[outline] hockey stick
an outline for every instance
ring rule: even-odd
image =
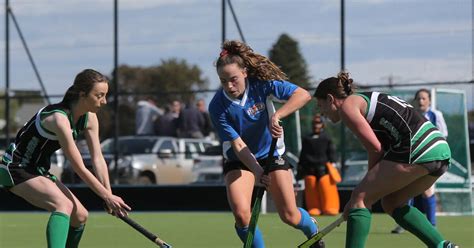
[[[133,228],[139,232],[151,241],[156,244],[161,248],[171,248],[173,247],[162,240],[154,234],[147,230],[139,224],[127,216],[119,216],[120,220],[121,219]]]
[[[265,187],[260,187],[257,189],[256,198],[253,207],[247,236],[246,241],[244,245],[244,248],[250,248],[252,245],[254,238],[255,230],[257,225],[258,219],[261,209],[261,202],[265,191]],[[274,157],[273,155],[275,150],[277,141],[278,139],[273,137],[272,141],[268,155],[265,161],[264,170],[264,175],[267,175],[269,173],[270,165]]]
[[[340,216],[339,218],[328,226],[319,231],[319,232],[309,239],[304,242],[297,247],[299,248],[308,248],[315,243],[320,240],[327,234],[337,227],[344,221],[343,216]]]

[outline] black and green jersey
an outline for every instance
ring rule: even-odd
[[[397,97],[377,92],[362,92],[354,94],[364,98],[367,103],[367,108],[365,112],[365,117],[382,145],[385,152],[384,159],[408,164],[429,162],[433,161],[450,159],[451,155],[450,149],[444,137],[434,125],[419,113],[408,103]]]
[[[50,115],[57,112],[63,114],[68,117],[73,134],[74,139],[76,139],[77,135],[86,128],[87,125],[88,115],[86,114],[80,117],[77,123],[73,123],[73,118],[71,109],[63,104],[59,103],[57,104],[49,105],[39,110],[19,131],[14,142],[8,148],[2,159],[2,164],[12,167],[22,167],[35,168],[41,174],[49,170],[50,166],[50,158],[53,153],[60,148],[57,136],[52,132],[43,127],[41,123],[41,120]]]

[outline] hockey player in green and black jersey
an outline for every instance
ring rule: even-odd
[[[314,95],[321,113],[334,122],[342,121],[359,139],[367,151],[368,155],[368,171],[366,175],[354,190],[349,201],[344,209],[344,216],[347,221],[346,248],[359,248],[364,247],[370,229],[371,217],[370,209],[375,202],[381,199],[384,211],[392,216],[398,224],[415,235],[430,248],[457,247],[443,238],[422,213],[415,208],[407,205],[407,200],[423,192],[433,184],[448,168],[451,156],[450,148],[444,137],[432,123],[424,118],[406,102],[394,96],[377,92],[370,92],[354,93],[352,81],[347,72],[340,72],[337,77],[331,77],[324,80],[319,84]]]
[[[68,89],[62,101],[39,110],[24,126],[18,133],[15,140],[10,146],[0,162],[0,184],[13,193],[23,198],[33,205],[51,212],[46,231],[48,248],[73,248],[78,247],[88,215],[87,210],[68,188],[48,172],[50,165],[50,157],[57,150],[61,148],[71,164],[74,170],[80,177],[98,196],[102,198],[107,206],[108,210],[115,215],[124,216],[130,208],[120,197],[112,194],[107,167],[101,151],[99,140],[99,126],[96,114],[100,107],[106,104],[106,95],[108,91],[108,79],[98,72],[88,68],[77,75],[72,86]],[[78,149],[74,141],[79,133],[83,133],[86,138],[93,163],[96,177],[85,167]]]

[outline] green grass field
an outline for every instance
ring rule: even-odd
[[[212,248],[243,247],[234,232],[232,215],[228,213],[176,212],[131,213],[132,218],[173,246],[179,248],[196,248],[201,247]],[[89,220],[81,244],[81,248],[143,248],[156,246],[137,232],[117,218],[104,214],[95,212],[90,214]],[[17,248],[27,248],[46,247],[45,234],[45,228],[49,215],[45,213],[26,213],[0,213],[0,247]],[[398,235],[390,234],[390,230],[395,226],[393,220],[386,215],[374,214],[370,233],[366,248],[381,248],[412,248],[425,246],[412,235],[408,233]],[[305,239],[299,231],[284,224],[280,221],[277,215],[272,213],[260,216],[259,225],[263,232],[267,248],[284,248],[295,247]],[[438,227],[446,238],[455,242],[464,248],[474,248],[474,216],[438,216]],[[343,224],[325,237],[327,247],[344,247],[345,232],[346,226]],[[320,226],[325,226],[334,221],[337,217],[318,217]]]

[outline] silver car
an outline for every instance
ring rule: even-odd
[[[223,169],[223,164],[222,145],[217,145],[215,146],[211,146],[205,149],[205,151],[197,156],[194,160],[194,163],[192,171],[193,178],[192,181],[193,184],[214,184],[212,185],[224,184]]]
[[[61,178],[63,171],[64,167],[65,157],[62,150],[60,149],[53,153],[50,159],[51,163],[49,172],[58,178],[58,179]]]
[[[122,136],[118,138],[118,154],[117,167],[115,166],[114,155],[114,138],[105,139],[101,144],[103,153],[106,161],[109,167],[109,172],[112,183],[149,185],[153,184],[166,185],[188,184],[193,181],[192,170],[194,163],[194,159],[208,147],[219,143],[216,141],[201,139],[195,139],[155,136]],[[86,167],[92,168],[91,157],[87,154],[83,154],[83,159]]]

